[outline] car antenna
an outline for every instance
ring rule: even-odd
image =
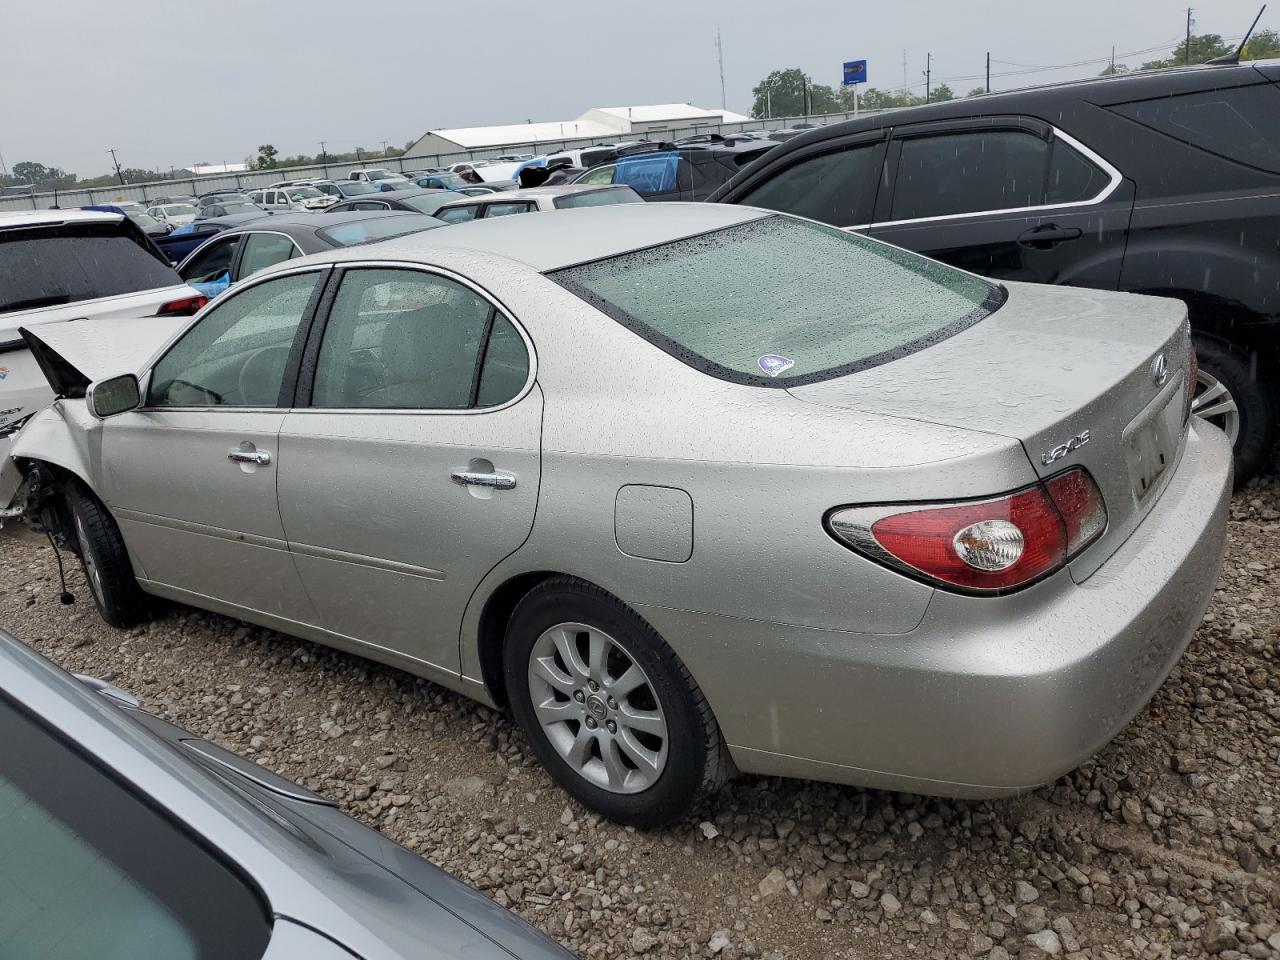
[[[1216,57],[1207,61],[1207,65],[1238,65],[1244,49],[1248,41],[1266,9],[1266,4],[1264,3],[1251,26],[1242,39],[1237,49],[1233,52]]]

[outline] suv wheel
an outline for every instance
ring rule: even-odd
[[[511,616],[504,653],[504,670],[513,712],[543,764],[563,788],[583,804],[618,822],[648,829],[684,818],[724,783],[732,764],[712,712],[696,683],[660,636],[628,607],[600,589],[572,578],[557,578],[541,584],[522,599]]]
[[[1192,404],[1193,412],[1225,431],[1233,445],[1235,469],[1235,486],[1239,488],[1263,470],[1269,460],[1277,438],[1276,423],[1277,415],[1274,389],[1261,375],[1254,358],[1242,350],[1216,338],[1197,336],[1194,340],[1199,366],[1199,376]]]

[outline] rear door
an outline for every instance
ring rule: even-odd
[[[466,603],[484,575],[525,540],[532,526],[540,478],[541,393],[533,381],[531,343],[487,296],[456,278],[420,268],[360,265],[345,269],[323,326],[308,345],[297,405],[286,417],[280,439],[279,503],[291,551],[324,630],[398,653],[455,674],[459,672],[459,628]]]
[[[885,167],[886,188],[880,191],[870,235],[973,272],[997,278],[1114,289],[1119,280],[1134,197],[1134,185],[1097,153],[1047,124],[1027,117],[969,119],[895,127]]]

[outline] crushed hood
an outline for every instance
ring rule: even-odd
[[[56,395],[66,397],[83,397],[87,386],[96,380],[125,373],[137,373],[158,351],[191,322],[191,317],[147,317],[143,318],[101,318],[58,321],[20,328],[20,333]]]

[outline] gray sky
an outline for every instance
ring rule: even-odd
[[[432,128],[574,118],[589,107],[681,102],[719,106],[720,89],[714,42],[717,24],[723,36],[727,106],[747,114],[753,85],[772,69],[799,66],[817,81],[838,85],[842,60],[866,57],[871,87],[902,87],[905,48],[909,83],[922,85],[926,50],[933,55],[934,78],[964,94],[983,70],[986,51],[996,60],[1036,66],[1069,63],[1157,47],[1159,51],[1128,57],[1130,65],[1164,54],[1184,33],[1186,7],[1170,0],[995,0],[974,4],[943,0],[762,2],[754,0],[564,5],[548,0],[430,3],[263,0],[140,2],[136,0],[61,0],[57,3],[22,3],[5,14],[0,76],[0,151],[7,165],[30,159],[90,176],[109,171],[108,147],[117,147],[122,165],[160,169],[203,161],[240,161],[268,141],[284,154],[317,153],[322,138],[333,152],[405,142]],[[1262,0],[1212,0],[1196,10],[1196,31],[1238,36],[1247,28]],[[1000,77],[1018,68],[993,61],[993,90],[1089,75],[1099,66]],[[1280,4],[1274,4],[1259,28],[1280,27]]]

